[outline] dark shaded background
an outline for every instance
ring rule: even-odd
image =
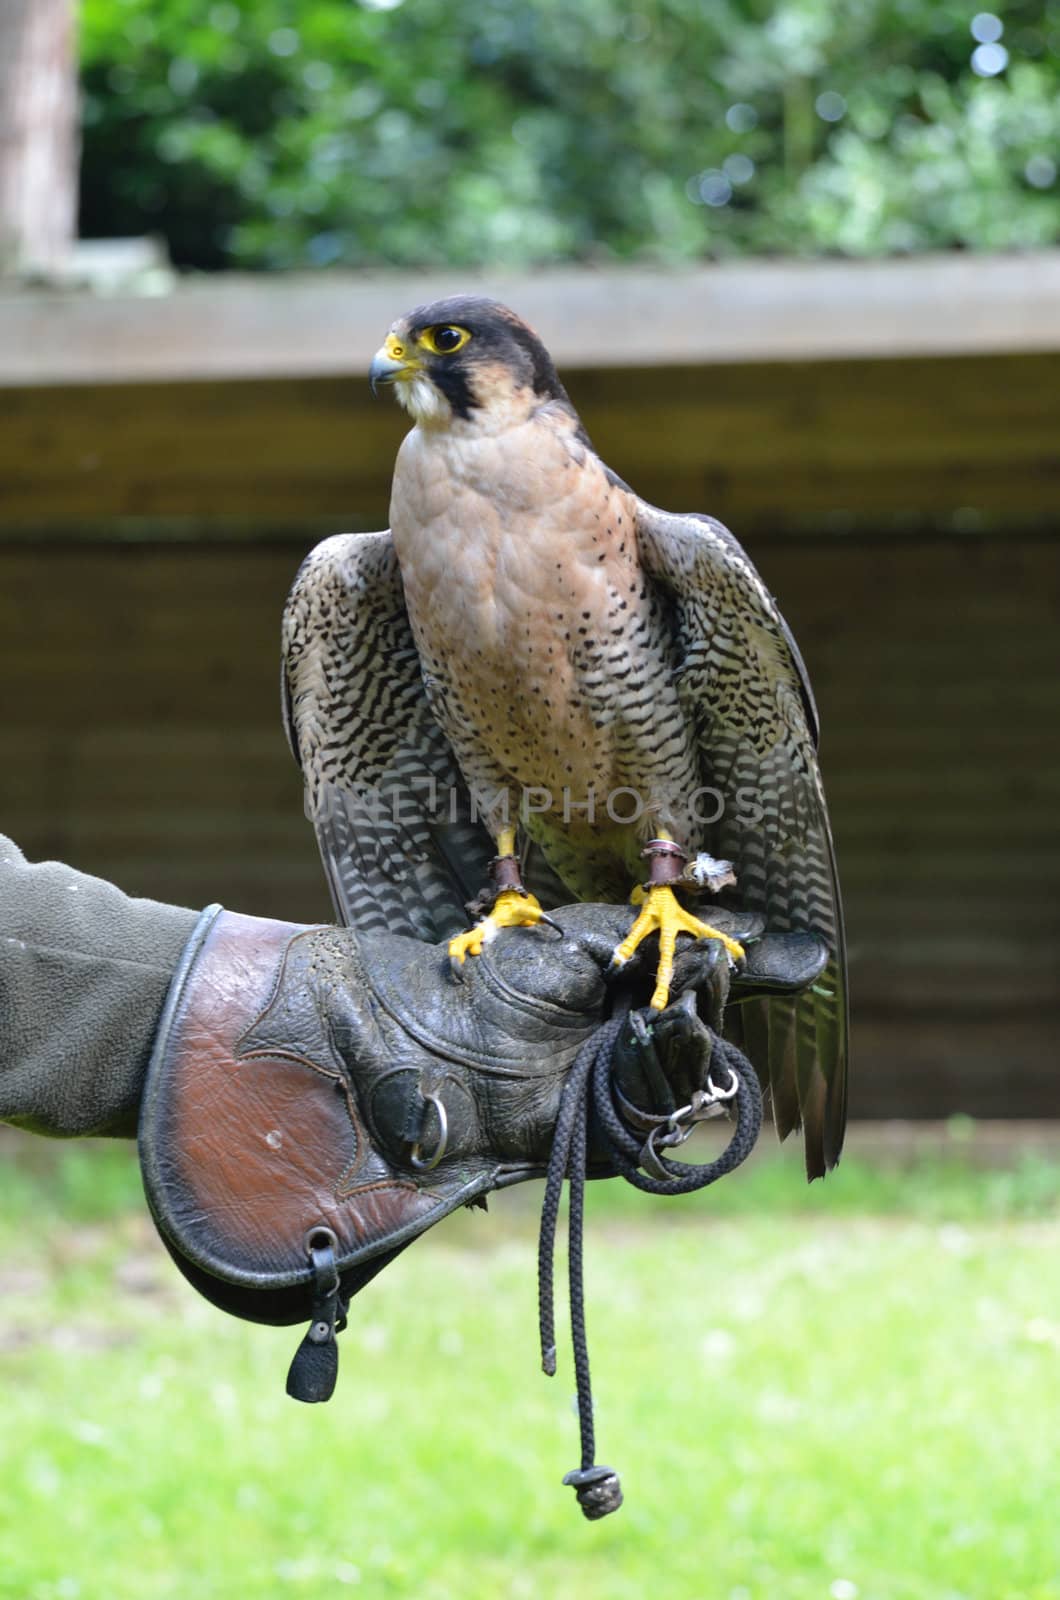
[[[820,369],[759,367],[718,369],[701,380],[718,412],[697,453],[628,417],[629,394],[666,387],[666,375],[569,372],[570,389],[606,459],[652,498],[712,509],[737,527],[793,626],[811,673],[823,720],[822,760],[835,828],[850,940],[854,1028],[853,1115],[1054,1115],[1060,907],[1060,682],[1056,673],[1060,554],[1049,518],[1048,426],[1030,406],[1007,458],[998,431],[1016,399],[1011,384],[1037,377],[1047,417],[1050,365],[1029,358],[991,362],[837,363],[827,370],[834,420],[820,395]],[[111,449],[110,471],[86,475],[81,497],[186,504],[194,493],[257,505],[262,523],[116,517],[95,535],[72,524],[8,531],[0,541],[0,679],[5,686],[0,818],[30,855],[61,857],[137,892],[196,906],[217,898],[237,910],[311,921],[329,915],[326,894],[279,715],[279,623],[286,590],[314,539],[345,526],[385,526],[388,472],[403,425],[395,410],[370,407],[359,383],[320,382],[6,391],[9,428],[49,438],[57,504],[63,496],[58,415],[73,406],[77,449]],[[948,395],[965,441],[980,427],[998,505],[1011,477],[1013,512],[984,521],[971,507],[873,514],[874,498],[945,496],[945,420],[929,423]],[[926,414],[908,433],[877,437],[854,398],[868,393],[870,421],[890,392],[921,395]],[[768,403],[778,422],[726,458],[718,436]],[[804,474],[769,455],[786,449],[785,410],[803,419]],[[311,523],[264,512],[298,497],[302,480],[318,514]],[[787,527],[772,515],[773,485],[791,484]],[[829,521],[811,506],[843,500],[848,512]],[[696,375],[685,375],[685,403],[695,415]],[[975,479],[954,469],[951,501]],[[335,479],[348,440],[348,478]],[[253,459],[270,477],[254,484]]]

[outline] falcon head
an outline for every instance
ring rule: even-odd
[[[503,304],[485,297],[457,296],[420,306],[395,322],[371,363],[369,378],[374,393],[384,384],[393,386],[398,400],[420,426],[445,427],[455,419],[498,423],[517,420],[550,399],[570,405],[547,350],[532,329]]]

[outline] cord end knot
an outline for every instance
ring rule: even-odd
[[[576,1469],[568,1472],[563,1479],[564,1484],[574,1487],[580,1507],[588,1520],[598,1520],[618,1509],[624,1503],[619,1477],[611,1468],[603,1465],[594,1465],[588,1468]]]

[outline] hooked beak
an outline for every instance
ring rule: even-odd
[[[406,369],[403,362],[392,359],[383,349],[374,356],[369,369],[369,382],[373,395],[378,396],[380,386],[392,383]]]
[[[409,375],[418,368],[418,362],[409,354],[405,345],[391,334],[374,356],[369,369],[369,382],[373,395],[378,396],[380,386],[391,384],[403,376]]]

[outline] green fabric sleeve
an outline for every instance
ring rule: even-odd
[[[127,896],[113,885],[55,862],[28,864],[15,844],[0,834],[0,1120],[35,1132],[58,1136],[97,1134],[135,1136],[141,1087],[157,1025],[175,967],[197,920],[198,912]]]

